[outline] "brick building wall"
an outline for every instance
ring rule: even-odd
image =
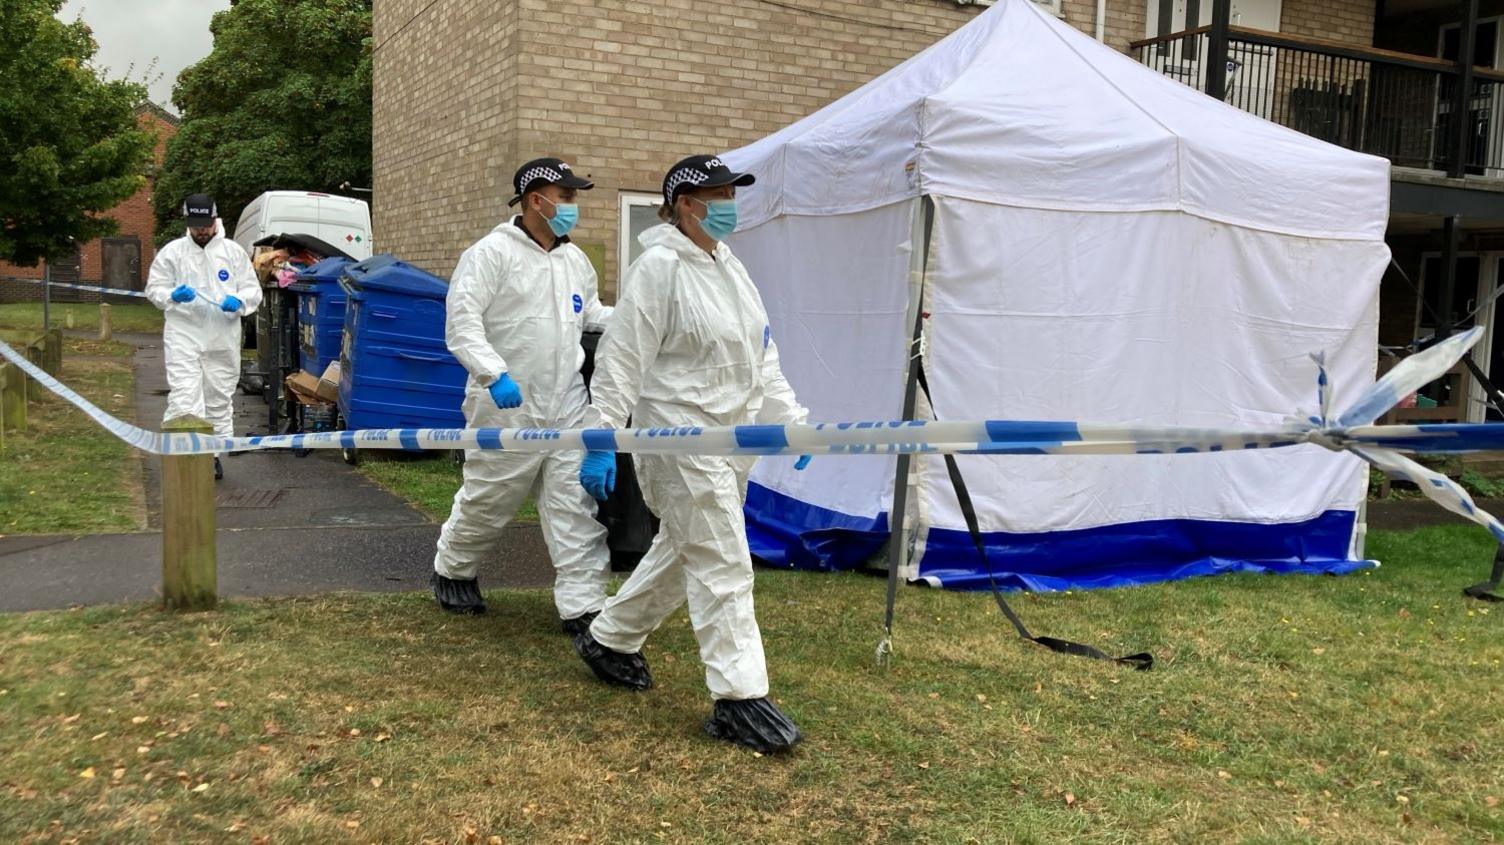
[[[518,52],[515,48],[520,4],[512,0],[451,0],[433,5],[426,0],[382,0],[374,6],[373,34],[375,73],[373,87],[374,239],[383,249],[446,277],[462,249],[500,221],[510,194],[508,184],[518,161],[516,100]],[[583,35],[551,36],[548,44],[578,44]],[[559,47],[558,56],[573,55],[574,47]],[[566,79],[551,84],[563,88],[572,84]]]
[[[1282,0],[1280,29],[1282,33],[1364,46],[1372,46],[1375,26],[1375,0]]]
[[[511,173],[523,158],[558,154],[595,180],[599,188],[583,195],[575,241],[604,258],[603,297],[614,299],[621,194],[656,195],[664,169],[683,154],[730,150],[775,131],[836,99],[923,49],[985,10],[947,0],[646,0],[605,4],[592,0],[452,0],[432,6],[424,0],[384,0],[375,6],[374,223],[377,242],[430,271],[447,277],[462,250],[507,216]],[[1374,0],[1284,0],[1281,30],[1359,44],[1372,43]],[[1145,35],[1147,0],[1108,0],[1105,41],[1121,51]],[[1088,34],[1096,34],[1095,1],[1064,0],[1062,19]]]
[[[391,0],[375,6],[374,224],[378,243],[433,272],[447,276],[462,250],[509,213],[510,175],[523,158],[558,154],[592,177],[600,187],[581,196],[582,218],[574,240],[605,254],[603,289],[608,300],[615,288],[618,198],[622,191],[655,194],[667,166],[683,155],[732,149],[777,130],[843,95],[938,40],[982,11],[947,0],[800,0],[801,11],[761,0],[660,0],[607,4],[584,0],[514,0],[499,4],[456,0],[414,17],[426,4],[417,0]],[[454,72],[455,56],[463,56],[464,74]]]
[[[147,271],[156,253],[154,241],[155,222],[152,209],[153,176],[164,160],[166,144],[177,132],[177,119],[155,105],[148,104],[137,109],[138,125],[156,135],[152,169],[145,187],[106,214],[120,223],[116,237],[135,237],[140,243],[140,283],[144,284]],[[21,267],[0,261],[0,301],[39,300],[41,296],[40,286],[5,282],[5,278],[43,279],[44,265],[40,263],[34,267]],[[102,240],[97,239],[82,244],[79,251],[79,280],[86,284],[100,284],[104,277]],[[97,300],[97,294],[55,291],[55,298]]]

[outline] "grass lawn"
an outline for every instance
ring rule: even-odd
[[[28,428],[22,432],[6,432],[0,454],[0,534],[130,531],[143,527],[144,513],[139,457],[128,447],[64,401],[43,390],[28,405]],[[61,380],[113,415],[128,420],[132,418],[134,383],[130,345],[65,337]],[[9,323],[13,306],[0,306],[0,339],[12,344],[33,339],[38,332]]]
[[[547,593],[491,591],[489,617],[442,616],[423,593],[229,603],[214,614],[174,615],[135,605],[0,616],[0,841],[553,842],[1426,842],[1495,840],[1504,835],[1503,611],[1459,597],[1458,587],[1481,578],[1493,546],[1478,528],[1448,527],[1371,537],[1382,570],[1342,578],[1234,576],[1115,591],[1019,597],[1017,605],[1035,630],[1126,651],[1149,648],[1159,661],[1148,674],[1055,654],[1016,640],[985,595],[906,589],[900,594],[895,663],[884,673],[871,663],[882,611],[883,582],[864,576],[761,572],[758,605],[776,695],[807,736],[792,756],[763,759],[700,735],[708,704],[687,618],[674,615],[648,645],[659,687],[637,695],[595,683],[559,633]]]
[[[449,453],[415,456],[394,452],[385,453],[381,450],[368,450],[361,453],[359,468],[368,477],[379,485],[417,507],[436,521],[442,522],[449,516],[454,496],[462,481],[462,468]],[[521,522],[536,522],[538,517],[534,501],[530,496],[520,507],[515,520]]]
[[[162,313],[152,305],[143,303],[111,304],[111,328],[118,332],[161,333],[163,324]],[[51,304],[51,325],[55,328],[66,328],[68,314],[73,316],[73,329],[97,329],[99,324],[99,309],[97,303],[55,303]],[[39,302],[0,304],[0,326],[41,330],[43,323],[43,305]]]

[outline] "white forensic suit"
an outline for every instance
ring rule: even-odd
[[[145,292],[149,301],[164,312],[164,359],[169,392],[164,422],[190,414],[211,424],[217,436],[233,436],[233,398],[240,376],[242,331],[241,318],[255,312],[263,297],[248,255],[240,245],[224,237],[222,223],[216,219],[213,239],[202,248],[189,235],[172,241],[158,251],[150,267]],[[196,299],[182,303],[172,301],[171,292],[182,284],[194,288]],[[225,312],[219,307],[228,295],[242,301],[236,312]]]
[[[580,371],[584,361],[581,333],[606,326],[613,309],[599,302],[595,269],[583,251],[563,237],[551,252],[536,243],[515,218],[498,226],[461,255],[446,298],[446,343],[469,373],[463,406],[467,427],[580,427],[589,399]],[[606,528],[595,519],[597,502],[579,486],[580,451],[531,454],[492,450],[467,450],[462,483],[438,542],[434,568],[438,574],[454,580],[474,580],[480,560],[491,551],[526,496],[536,489],[542,532],[556,572],[554,598],[561,620],[600,610],[610,575]],[[519,408],[500,410],[487,389],[504,371],[519,385],[524,400]]]
[[[620,428],[630,415],[633,427],[801,423],[808,417],[782,373],[762,299],[744,267],[724,243],[717,243],[713,258],[671,224],[651,227],[639,239],[647,249],[626,273],[613,322],[598,351],[592,385],[593,425]],[[714,698],[742,700],[766,697],[768,681],[760,632],[754,615],[752,563],[746,540],[743,509],[749,473],[757,458],[642,454],[633,456],[645,501],[661,522],[658,535],[635,571],[592,624],[590,633],[598,643],[618,653],[639,653],[649,633],[686,601],[706,672],[707,685]]]

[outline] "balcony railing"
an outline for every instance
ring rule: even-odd
[[[1459,67],[1454,63],[1427,57],[1229,26],[1226,52],[1225,101],[1266,119],[1341,146],[1389,158],[1395,165],[1504,177],[1504,73],[1476,68],[1465,107],[1458,109]],[[1132,43],[1135,56],[1143,64],[1206,93],[1212,55],[1212,28],[1203,27]],[[1463,160],[1460,168],[1452,168],[1456,145],[1452,120],[1463,110]]]

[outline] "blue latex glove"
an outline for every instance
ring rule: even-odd
[[[793,468],[797,471],[804,471],[812,460],[812,455],[807,454],[799,456]]]
[[[174,302],[183,303],[187,303],[193,301],[196,297],[196,292],[194,288],[185,284],[181,284],[171,292],[171,298]]]
[[[581,486],[597,500],[605,501],[614,490],[616,474],[616,457],[614,451],[593,450],[588,452],[582,463],[579,475]]]
[[[524,401],[519,385],[506,373],[502,373],[498,378],[488,389],[490,394],[499,409],[512,409],[520,407]]]
[[[232,295],[227,295],[220,306],[223,312],[232,313],[238,311],[243,304],[241,300]]]

